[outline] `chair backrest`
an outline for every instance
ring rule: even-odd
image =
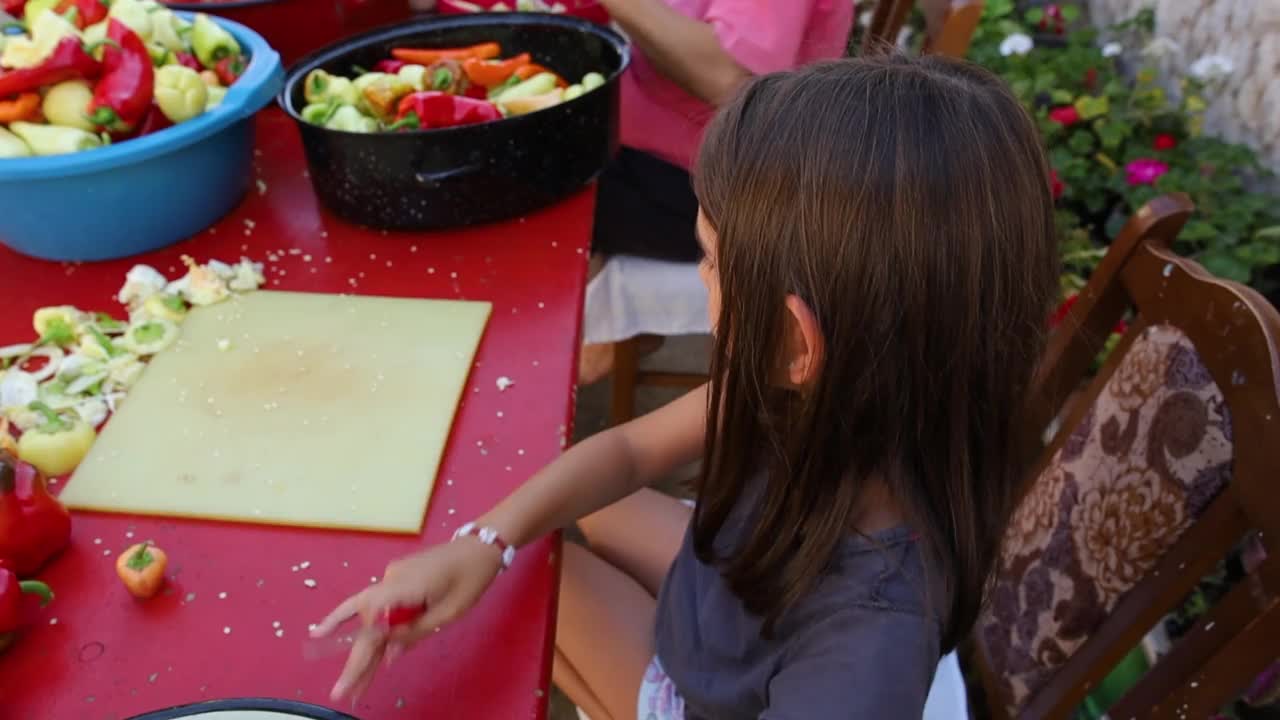
[[[926,17],[926,37],[924,52],[962,58],[966,55],[970,41],[981,17],[984,3],[980,0],[919,0]],[[877,0],[870,21],[863,38],[862,53],[872,52],[882,44],[894,45],[910,14],[915,0]]]
[[[1210,276],[1196,262],[1175,255],[1168,247],[1194,208],[1184,194],[1158,198],[1140,210],[1118,236],[1066,318],[1051,337],[1031,395],[1035,428],[1061,419],[1061,428],[1040,454],[1010,528],[989,607],[975,630],[974,643],[992,711],[998,717],[1067,718],[1095,685],[1244,538],[1260,539],[1268,555],[1245,581],[1235,586],[1107,713],[1111,717],[1208,717],[1245,688],[1252,678],[1276,658],[1280,626],[1280,498],[1276,485],[1280,463],[1280,314],[1252,289]],[[1082,391],[1077,391],[1111,331],[1130,309],[1133,320],[1099,371]]]

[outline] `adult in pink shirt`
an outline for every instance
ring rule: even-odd
[[[688,173],[692,159],[710,115],[749,76],[777,71],[843,55],[853,18],[853,0],[600,0],[634,45],[633,64],[622,80],[621,153],[600,177],[593,250],[600,255],[624,254],[695,263],[701,256],[694,236],[697,207]]]

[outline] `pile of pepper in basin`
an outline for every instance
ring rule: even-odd
[[[0,158],[58,155],[88,150],[152,133],[193,118],[217,106],[244,69],[246,60],[234,36],[207,16],[198,15],[190,22],[152,0],[0,0],[0,6],[10,18],[24,18],[4,26],[19,32],[0,35]]]
[[[399,48],[392,51],[393,58],[381,61],[370,72],[356,67],[354,79],[333,75],[318,69],[306,77],[304,93],[308,104],[301,112],[303,121],[335,130],[363,133],[447,128],[493,121],[507,117],[527,114],[569,101],[606,84],[604,76],[595,72],[586,74],[578,83],[571,84],[524,53],[502,60],[500,43],[490,42],[467,47],[442,49]]]

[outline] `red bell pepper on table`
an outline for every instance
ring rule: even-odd
[[[501,119],[502,115],[496,106],[487,101],[435,91],[426,91],[409,94],[400,101],[395,123],[391,127],[395,129],[409,128],[420,129],[445,128],[488,122]]]
[[[24,596],[29,595],[39,598],[41,607],[46,606],[54,597],[48,586],[41,582],[32,580],[20,581],[15,573],[0,568],[0,653],[4,652],[12,644],[16,631],[22,626],[25,607]]]
[[[91,122],[101,129],[113,132],[129,132],[142,121],[152,103],[154,86],[154,70],[152,61],[145,45],[139,36],[122,23],[113,18],[108,25],[108,38],[114,42],[105,48],[103,62],[103,76],[96,86],[93,100],[87,110]]]
[[[62,39],[55,47],[54,51],[46,60],[36,67],[14,70],[0,74],[0,98],[6,98],[17,94],[35,90],[67,80],[80,78],[92,80],[102,72],[102,65],[87,52],[78,38],[68,37]]]
[[[20,461],[9,453],[0,451],[0,569],[7,569],[25,577],[35,573],[69,543],[71,523],[70,514],[59,501],[48,493],[44,479],[32,465]]]

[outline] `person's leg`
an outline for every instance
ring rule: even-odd
[[[642,587],[620,570],[578,545],[565,543],[563,553],[553,675],[558,687],[594,720],[631,720],[635,718],[642,678],[654,654],[653,639],[656,600]]]
[[[578,523],[592,551],[633,578],[652,595],[656,596],[681,544],[691,516],[691,508],[679,500],[656,490],[645,488],[597,512],[583,518]]]

